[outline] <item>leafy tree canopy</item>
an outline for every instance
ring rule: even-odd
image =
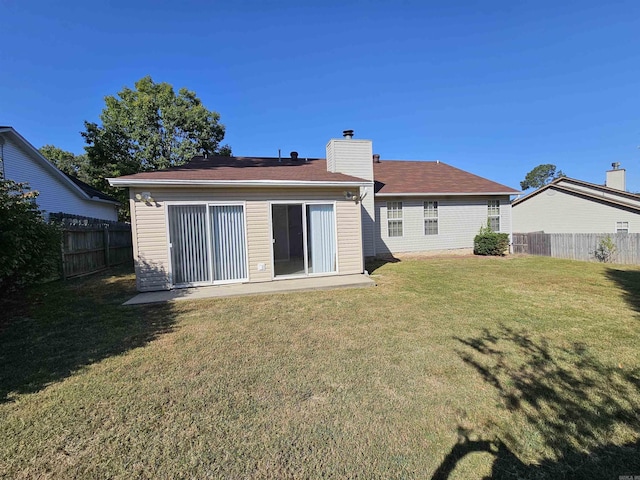
[[[86,182],[90,182],[88,170],[88,158],[86,154],[76,155],[72,153],[61,149],[53,145],[47,144],[39,149],[40,153],[59,169],[67,174],[72,175]]]
[[[556,166],[551,164],[543,164],[537,166],[528,173],[523,181],[520,182],[521,188],[524,190],[531,188],[539,188],[551,182],[557,178],[563,177],[567,176],[560,170],[556,171]]]
[[[143,171],[160,169],[183,164],[196,155],[206,153],[214,155],[231,155],[231,148],[227,145],[221,145],[225,132],[218,113],[207,109],[193,91],[182,88],[176,93],[169,83],[155,83],[149,75],[135,82],[135,88],[124,87],[117,95],[105,97],[105,106],[100,116],[101,124],[85,121],[86,132],[81,132],[87,144],[85,148],[88,155],[92,185],[111,194],[120,200],[128,212],[128,196],[125,190],[111,188],[105,178],[137,173]]]

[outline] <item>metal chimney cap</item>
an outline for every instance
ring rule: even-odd
[[[292,160],[297,160],[299,155],[297,151],[293,151],[289,153]]]
[[[374,163],[380,163],[380,155],[378,154],[373,154],[373,159]]]
[[[354,134],[354,130],[344,130],[343,133],[343,137],[346,139],[352,139]]]
[[[616,170],[620,167],[620,163],[618,162],[614,162],[610,165],[612,166],[614,170]]]

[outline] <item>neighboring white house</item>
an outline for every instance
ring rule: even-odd
[[[614,168],[607,172],[605,185],[598,185],[566,177],[559,178],[526,196],[512,202],[513,232],[518,233],[540,232],[549,233],[640,233],[640,195],[625,192],[625,170],[618,168],[618,164],[613,164]]]
[[[77,215],[112,221],[117,220],[117,208],[119,204],[117,200],[62,172],[51,163],[32,145],[13,128],[6,126],[0,126],[0,176],[9,180],[28,183],[32,190],[40,192],[36,202],[40,209],[44,211],[46,215],[59,212],[69,215]]]
[[[239,157],[196,157],[184,166],[108,179],[111,185],[129,187],[138,289],[142,291],[234,282],[260,282],[299,277],[363,273],[364,258],[393,253],[472,248],[474,236],[489,222],[496,231],[511,233],[510,198],[516,190],[439,162],[382,161],[372,154],[372,141],[353,139],[353,131],[344,131],[344,138],[329,140],[326,159],[300,158],[295,151],[287,158]]]

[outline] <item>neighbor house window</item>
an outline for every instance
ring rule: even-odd
[[[616,233],[629,233],[629,222],[624,222],[620,221],[622,222],[616,222]]]
[[[424,235],[438,235],[438,201],[424,201]]]
[[[390,237],[399,237],[403,236],[403,220],[402,201],[395,201],[393,202],[387,202],[388,235]]]
[[[496,232],[500,231],[500,200],[488,200],[488,224],[492,231]]]

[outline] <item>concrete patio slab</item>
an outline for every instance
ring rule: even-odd
[[[178,289],[166,291],[147,292],[141,293],[127,301],[123,305],[135,305],[207,298],[216,298],[251,295],[285,293],[308,290],[317,290],[347,288],[358,288],[375,286],[377,284],[369,277],[362,274],[353,275],[301,278],[277,280],[270,282],[223,285]]]

